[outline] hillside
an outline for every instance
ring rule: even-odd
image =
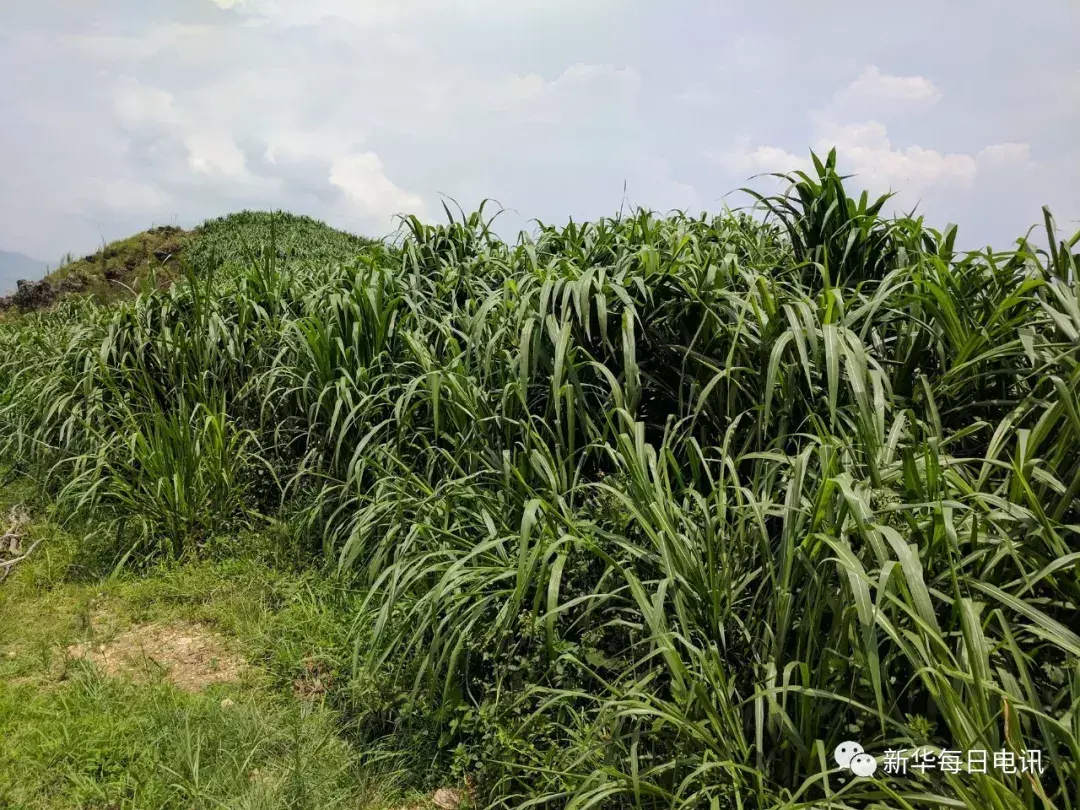
[[[98,303],[107,303],[128,297],[151,287],[167,287],[184,274],[186,268],[207,272],[222,265],[249,263],[266,245],[275,244],[276,258],[294,263],[344,261],[369,244],[369,240],[339,231],[308,217],[279,213],[245,211],[206,222],[189,232],[173,226],[154,227],[144,232],[104,245],[101,250],[77,259],[71,257],[47,276],[0,301],[0,310],[30,311],[51,306],[58,300],[73,295],[90,298]],[[31,278],[41,278],[41,271]]]
[[[1020,238],[1004,251],[957,252],[955,230],[880,214],[887,200],[849,195],[833,153],[750,212],[661,216],[645,210],[582,224],[546,225],[510,244],[491,231],[483,210],[436,226],[410,219],[400,244],[372,244],[299,219],[270,220],[250,213],[207,223],[183,243],[188,275],[106,308],[74,300],[0,324],[0,443],[12,513],[0,609],[0,724],[0,802],[22,807],[377,807],[424,795],[431,806],[765,810],[818,807],[1030,810],[1073,807],[1080,778],[1080,294],[1076,235],[1063,239],[1046,211],[1047,252]],[[835,757],[858,748],[858,771]],[[75,739],[74,754],[61,754],[53,739]],[[126,705],[145,721],[120,722]]]

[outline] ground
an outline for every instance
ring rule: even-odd
[[[11,485],[0,491],[0,513],[15,530],[3,545],[1,559],[15,559],[37,543],[29,557],[12,566],[0,593],[0,808],[98,808],[381,808],[438,806],[432,801],[400,790],[391,769],[350,742],[341,714],[329,703],[327,685],[334,676],[334,659],[346,629],[334,620],[333,600],[350,598],[311,573],[301,574],[251,548],[245,559],[189,561],[136,574],[101,575],[80,549],[87,545],[77,532],[61,530],[42,507],[23,506],[27,489]]]

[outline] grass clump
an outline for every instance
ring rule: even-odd
[[[417,770],[472,778],[479,803],[491,806],[726,808],[945,806],[1010,810],[1075,806],[1080,745],[1080,641],[1073,621],[1080,594],[1076,527],[1080,524],[1080,303],[1074,238],[1061,242],[1047,213],[1048,251],[1022,238],[1008,251],[956,252],[955,231],[880,215],[884,201],[848,197],[831,155],[779,196],[757,200],[765,217],[636,214],[500,240],[481,211],[436,227],[409,218],[402,241],[336,263],[291,261],[272,244],[251,263],[144,295],[107,313],[72,306],[0,333],[0,420],[6,453],[57,495],[61,510],[110,526],[118,560],[204,553],[214,532],[258,523],[280,503],[297,538],[334,563],[364,597],[347,606],[354,654],[337,686],[361,736],[392,733]],[[831,762],[833,747],[851,738],[883,760],[887,750],[1041,751],[1045,768],[1024,773],[932,771],[854,779]]]

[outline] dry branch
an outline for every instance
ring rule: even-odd
[[[19,555],[5,560],[0,560],[0,583],[10,574],[14,566],[30,557],[42,540],[33,543],[28,550],[20,554],[23,535],[23,529],[28,522],[26,515],[17,507],[13,507],[9,515],[9,526],[0,537],[0,554],[5,552],[10,555]]]

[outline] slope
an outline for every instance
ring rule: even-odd
[[[61,266],[41,280],[28,283],[6,298],[0,298],[0,310],[30,311],[45,308],[70,295],[82,295],[104,305],[154,287],[162,288],[170,285],[188,269],[198,273],[212,272],[224,264],[245,264],[258,256],[263,246],[273,244],[276,258],[296,264],[346,261],[371,244],[371,240],[338,230],[310,217],[279,212],[244,211],[208,221],[190,231],[172,226],[157,227],[105,245],[98,251],[76,259],[69,256]]]

